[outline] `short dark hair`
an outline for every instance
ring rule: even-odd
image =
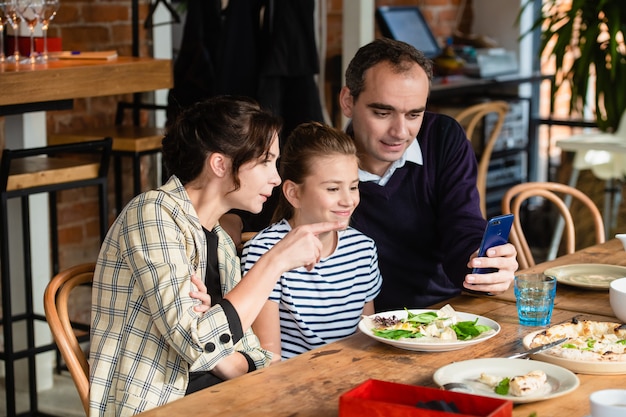
[[[242,164],[257,159],[269,152],[273,137],[282,129],[280,120],[267,111],[262,110],[257,102],[249,98],[232,96],[216,96],[192,105],[181,112],[171,126],[162,142],[163,148],[163,159],[169,175],[176,175],[184,185],[197,178],[202,171],[207,157],[211,152],[219,152],[232,159],[232,175],[236,190],[240,187],[238,172]]]
[[[345,72],[346,84],[352,96],[356,99],[360,95],[364,88],[364,77],[366,70],[382,62],[389,62],[398,73],[407,71],[413,63],[417,63],[425,71],[430,83],[433,76],[432,61],[421,52],[411,45],[401,41],[388,38],[379,38],[361,47],[350,62]]]

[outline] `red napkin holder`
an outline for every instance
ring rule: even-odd
[[[30,36],[18,36],[18,48],[22,56],[29,56],[30,52]],[[62,45],[61,38],[57,37],[48,37],[47,42],[48,52],[57,52],[62,50]],[[5,54],[8,56],[14,54],[14,36],[5,34]],[[43,53],[43,37],[34,37],[34,43],[35,51],[39,53]]]
[[[339,405],[339,417],[409,417],[413,416],[426,417],[511,417],[513,405],[512,401],[432,388],[408,385],[371,379],[340,396]],[[453,402],[460,413],[453,413],[416,407],[418,402],[438,401]]]

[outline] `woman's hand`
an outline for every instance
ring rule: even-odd
[[[506,291],[509,287],[514,278],[514,275],[518,268],[518,264],[516,259],[517,253],[515,248],[512,244],[508,243],[507,244],[494,247],[487,250],[486,257],[477,257],[477,252],[472,255],[467,265],[470,268],[494,268],[498,270],[492,273],[478,274],[468,274],[465,279],[463,286],[468,289],[475,291],[494,293],[500,293]]]
[[[319,262],[323,247],[318,235],[333,231],[345,229],[345,224],[338,222],[323,222],[298,226],[292,230],[271,249],[267,253],[279,254],[276,258],[284,264],[282,268],[283,272],[303,266],[308,270],[313,269],[314,265]]]
[[[192,298],[200,300],[202,304],[194,306],[194,311],[203,314],[210,309],[211,305],[211,298],[207,290],[205,283],[201,280],[197,278],[194,273],[191,277],[191,281],[193,285],[197,288],[197,291],[190,291],[189,295]]]

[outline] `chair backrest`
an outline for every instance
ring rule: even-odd
[[[455,118],[465,129],[468,138],[471,142],[476,128],[486,115],[493,113],[497,114],[497,118],[491,130],[485,139],[483,147],[480,154],[480,158],[478,166],[477,187],[480,197],[481,214],[486,218],[486,185],[488,168],[493,150],[504,123],[505,117],[509,110],[509,104],[505,101],[500,100],[476,104],[465,109],[456,115]]]
[[[600,211],[591,199],[578,189],[564,184],[552,182],[529,182],[513,186],[504,195],[502,201],[502,214],[511,213],[515,215],[510,241],[516,247],[518,254],[518,262],[521,270],[535,266],[535,261],[522,228],[520,214],[522,203],[532,197],[542,197],[553,203],[564,220],[565,232],[566,253],[573,253],[576,249],[575,224],[568,205],[564,200],[564,196],[570,196],[584,206],[589,212],[594,228],[596,243],[603,243],[605,239],[604,225]]]
[[[69,317],[68,305],[72,301],[70,297],[73,289],[78,286],[92,283],[95,266],[94,262],[76,266],[61,272],[54,276],[47,286],[44,295],[44,308],[47,321],[60,352],[74,381],[87,416],[89,412],[89,367],[86,356],[80,346],[79,341]]]

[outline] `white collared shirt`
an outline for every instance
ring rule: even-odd
[[[414,140],[404,153],[401,158],[393,162],[385,173],[381,176],[376,175],[364,170],[359,169],[359,180],[362,182],[375,182],[381,186],[385,186],[395,171],[395,170],[404,166],[407,161],[420,165],[424,164],[421,149],[417,140]]]

